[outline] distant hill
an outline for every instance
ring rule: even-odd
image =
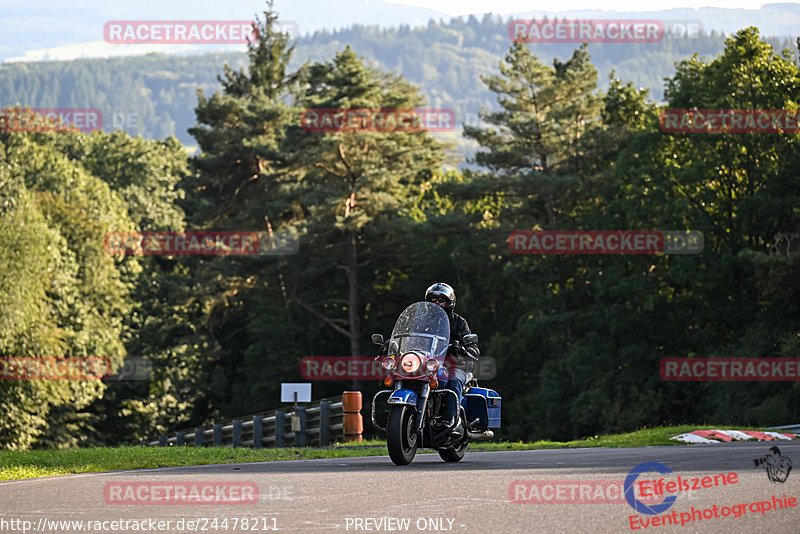
[[[166,2],[159,0],[139,0],[132,2],[117,0],[68,0],[56,2],[52,0],[3,0],[0,10],[4,30],[0,34],[0,63],[14,57],[24,60],[52,60],[141,54],[153,51],[168,53],[201,53],[242,49],[233,45],[111,45],[103,41],[103,25],[110,20],[251,20],[266,9],[265,0],[173,0]],[[705,7],[662,10],[620,12],[600,9],[564,11],[544,10],[518,13],[498,12],[495,6],[487,2],[486,10],[502,15],[504,19],[542,17],[647,19],[697,21],[708,31],[714,30],[728,34],[751,24],[759,27],[763,36],[797,37],[800,26],[800,5],[787,3],[767,4],[756,10]],[[426,26],[430,20],[448,22],[453,16],[436,9],[411,6],[377,0],[276,0],[275,7],[281,19],[306,37],[317,31],[343,29],[358,25],[374,25],[385,28]],[[479,20],[483,17],[481,13],[475,15]]]
[[[0,61],[23,56],[28,52],[46,49],[47,54],[33,54],[38,58],[58,59],[80,57],[72,54],[87,54],[82,57],[104,57],[137,52],[142,46],[111,46],[103,42],[103,25],[110,20],[253,20],[255,15],[261,15],[268,5],[262,0],[141,0],[133,2],[118,0],[2,0],[0,7],[0,18],[3,29],[0,33]],[[360,24],[388,26],[401,24],[424,25],[431,19],[450,18],[447,14],[437,10],[384,2],[380,0],[276,0],[275,7],[282,19],[293,24],[301,34],[309,34],[322,29],[338,29]],[[188,49],[196,52],[228,50],[236,47],[229,45],[195,45],[187,48],[174,45],[157,45],[146,50],[158,49],[171,53]],[[59,54],[70,54],[66,58]]]
[[[216,78],[226,62],[237,68],[247,65],[245,54],[235,52],[217,52],[202,55],[172,56],[157,54],[136,57],[47,62],[0,64],[0,92],[6,105],[19,103],[33,107],[87,107],[100,109],[104,116],[104,129],[123,128],[135,135],[157,139],[174,133],[182,143],[190,146],[196,144],[186,131],[195,121],[196,90],[201,87],[208,95],[220,88]],[[294,63],[329,60],[347,45],[380,68],[400,73],[408,80],[422,87],[432,107],[453,108],[459,123],[476,123],[479,109],[496,107],[495,98],[480,81],[480,75],[495,73],[499,62],[509,48],[508,20],[485,15],[481,21],[474,17],[459,18],[414,29],[408,26],[387,29],[359,26],[339,31],[321,31],[298,39]],[[589,45],[593,64],[598,68],[600,86],[605,87],[611,70],[624,81],[650,89],[652,98],[658,101],[663,97],[663,79],[674,74],[674,63],[695,54],[712,58],[722,51],[725,36],[710,31],[690,38],[669,34],[659,43],[624,45],[616,43]],[[542,61],[549,63],[555,57],[567,59],[577,44],[535,44],[532,48]],[[440,135],[458,142],[462,156],[473,151],[457,133]],[[777,47],[794,49],[793,39],[772,40]]]

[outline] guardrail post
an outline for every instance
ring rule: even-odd
[[[329,443],[330,421],[330,402],[326,401],[321,401],[320,404],[320,434],[319,432],[320,447],[326,447]]]
[[[202,447],[203,445],[203,429],[201,429],[195,428],[194,439],[194,443],[195,447]]]
[[[363,441],[363,418],[360,412],[362,408],[362,395],[360,391],[345,391],[342,398],[343,420],[343,428],[345,436],[345,441],[355,441],[359,442]]]
[[[295,446],[300,447],[306,447],[307,433],[306,422],[307,418],[306,407],[299,407],[296,409],[296,413],[299,418],[300,422],[300,431],[295,433]]]
[[[214,424],[213,429],[213,446],[222,446],[222,424]]]
[[[177,446],[181,446],[185,445],[185,433],[183,432],[177,432],[176,437],[176,444]]]
[[[262,436],[262,417],[257,415],[253,417],[253,449],[261,449],[263,445]]]
[[[233,420],[233,447],[241,447],[242,435],[242,424],[241,420]]]
[[[279,410],[275,412],[275,442],[274,447],[279,448],[284,447],[284,417],[285,415],[283,411]]]
[[[159,446],[160,447],[165,447],[167,444],[167,437],[165,436],[160,436],[158,440]]]

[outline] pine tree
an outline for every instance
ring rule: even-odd
[[[425,131],[344,131],[312,132],[295,125],[286,140],[293,173],[278,201],[299,214],[292,223],[302,238],[301,256],[319,276],[334,276],[341,268],[346,274],[347,296],[340,305],[330,306],[330,315],[317,310],[310,302],[320,302],[325,290],[317,288],[310,291],[306,284],[297,284],[292,298],[299,305],[349,340],[350,355],[361,355],[361,318],[365,301],[361,288],[364,283],[358,274],[372,259],[359,252],[375,245],[368,241],[370,229],[389,224],[417,193],[421,182],[442,164],[443,157],[442,146]],[[395,75],[382,73],[365,65],[348,46],[331,61],[310,66],[304,79],[305,89],[298,103],[306,110],[323,109],[412,110],[425,104],[418,89]],[[341,326],[342,318],[336,316],[347,311],[346,328]],[[329,295],[334,302],[340,297]]]
[[[575,182],[574,172],[580,170],[582,154],[581,137],[599,117],[600,107],[599,97],[595,93],[598,74],[590,62],[585,45],[576,50],[567,62],[555,60],[553,68],[542,64],[524,43],[515,43],[499,66],[501,76],[482,76],[483,81],[496,95],[502,111],[481,113],[481,118],[493,126],[488,128],[465,126],[464,136],[475,140],[486,150],[476,153],[475,162],[487,168],[499,179],[498,188],[509,189],[522,196],[532,196],[536,207],[534,213],[541,217],[537,222],[545,222],[551,226],[557,223],[558,214],[568,211],[568,207],[557,201],[567,186]]]

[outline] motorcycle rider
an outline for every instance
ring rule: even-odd
[[[480,355],[480,351],[476,343],[463,345],[463,337],[471,333],[467,321],[461,316],[455,313],[456,296],[453,288],[448,284],[439,282],[432,285],[426,290],[425,300],[436,304],[444,308],[450,321],[450,345],[462,345],[464,349],[476,358]],[[448,372],[448,380],[440,382],[440,387],[451,390],[457,395],[457,404],[451,395],[447,395],[448,420],[444,422],[450,427],[454,421],[458,424],[450,434],[457,435],[463,434],[463,427],[460,421],[458,408],[461,403],[463,388],[467,378],[467,372],[472,370],[473,361],[462,354],[456,349],[450,349],[446,361]]]

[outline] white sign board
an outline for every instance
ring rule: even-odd
[[[281,402],[305,402],[311,402],[311,383],[281,383]],[[297,397],[295,400],[295,393],[297,393]]]

